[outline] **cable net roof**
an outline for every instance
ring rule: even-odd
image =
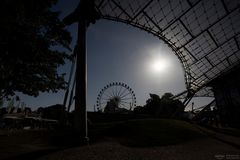
[[[121,22],[129,24],[151,33],[166,42],[172,49],[181,62],[185,71],[185,76],[187,88],[197,91],[209,82],[225,72],[238,65],[240,58],[240,0],[95,0],[95,8],[102,18]]]

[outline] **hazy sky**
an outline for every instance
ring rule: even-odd
[[[185,90],[184,74],[180,63],[169,47],[156,37],[138,29],[128,25],[104,20],[100,20],[95,24],[89,26],[87,33],[87,45],[88,67],[88,90],[87,109],[92,111],[97,98],[99,91],[106,85],[111,82],[123,82],[129,85],[135,92],[137,100],[137,105],[144,105],[146,101],[149,97],[149,93],[154,93],[161,96],[166,92],[171,92],[175,94],[179,93]],[[56,94],[49,94],[43,93],[37,98],[21,95],[21,98],[27,105],[35,108],[41,106],[47,106],[63,102],[64,91],[61,91]],[[79,0],[67,0],[69,1],[60,0],[55,9],[62,11],[61,18],[73,11]],[[75,23],[67,28],[71,33],[73,38],[72,47],[75,45],[77,32]],[[66,65],[60,68],[58,72],[70,74],[70,64],[68,61]],[[200,106],[210,100],[205,98],[201,100],[194,100],[196,105]]]

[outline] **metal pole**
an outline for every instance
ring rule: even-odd
[[[194,110],[194,102],[192,102],[192,113]]]
[[[85,138],[86,139],[88,135],[87,130],[87,114],[86,110],[87,88],[87,64],[86,45],[86,30],[87,26],[85,21],[79,21],[78,24],[78,39],[77,43],[78,47],[77,51],[76,70],[76,79],[75,98],[75,128],[80,134],[81,138]]]

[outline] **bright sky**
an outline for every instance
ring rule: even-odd
[[[137,101],[137,105],[144,105],[146,101],[149,97],[149,93],[157,94],[161,96],[166,92],[172,92],[173,94],[177,94],[185,90],[184,74],[180,63],[169,47],[156,37],[138,29],[128,25],[104,20],[100,20],[95,24],[89,26],[87,33],[87,45],[88,67],[88,79],[87,110],[93,110],[93,107],[96,103],[97,96],[100,90],[106,85],[111,82],[123,82],[129,85],[135,92]],[[47,106],[55,104],[63,103],[64,91],[60,91],[55,94],[42,93],[39,97],[35,98],[19,94],[22,100],[30,107],[35,108],[42,106]],[[61,18],[73,11],[78,3],[78,0],[70,0],[68,1],[60,0],[55,9],[62,11]],[[73,38],[72,47],[75,45],[77,32],[75,23],[67,28],[71,33]],[[66,65],[60,68],[58,72],[69,74],[71,65],[68,61]],[[200,100],[194,100],[196,106],[201,106],[211,99],[205,98]]]

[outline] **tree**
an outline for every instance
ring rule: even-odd
[[[164,117],[179,117],[183,112],[185,107],[184,106],[182,102],[181,101],[172,99],[173,95],[172,93],[165,93],[161,98],[161,109],[160,107],[157,111],[157,115]]]
[[[152,114],[153,116],[156,112],[157,108],[160,108],[161,104],[161,100],[159,96],[155,94],[151,94],[150,92],[149,96],[150,94],[150,98],[146,101],[146,105],[144,106],[145,110],[145,112],[148,114]]]
[[[140,107],[135,110],[135,113],[141,113],[150,114],[158,117],[169,118],[173,118],[180,117],[181,115],[184,111],[184,106],[182,102],[178,100],[175,100],[171,98],[174,95],[171,93],[165,93],[161,98],[157,95],[155,94],[150,94],[150,98],[146,101],[146,105],[144,107]]]
[[[66,113],[65,108],[64,106],[60,104],[55,104],[57,105],[53,105],[43,108],[41,112],[42,112],[42,118],[53,119],[61,121],[63,119],[63,115],[64,117]]]
[[[42,92],[55,92],[59,89],[63,89],[65,87],[66,83],[64,79],[64,74],[60,74],[57,72],[57,68],[65,63],[65,59],[70,57],[66,53],[55,49],[61,47],[65,49],[70,49],[69,47],[71,40],[70,33],[64,28],[64,24],[58,18],[59,13],[51,10],[51,8],[58,0],[26,0],[22,1],[14,0],[2,0],[0,7],[0,36],[0,99],[14,95],[16,91],[33,96],[38,96],[40,91]]]
[[[117,111],[118,107],[118,106],[117,102],[113,99],[111,99],[111,100],[107,102],[106,107],[104,109],[104,113],[115,113]]]

